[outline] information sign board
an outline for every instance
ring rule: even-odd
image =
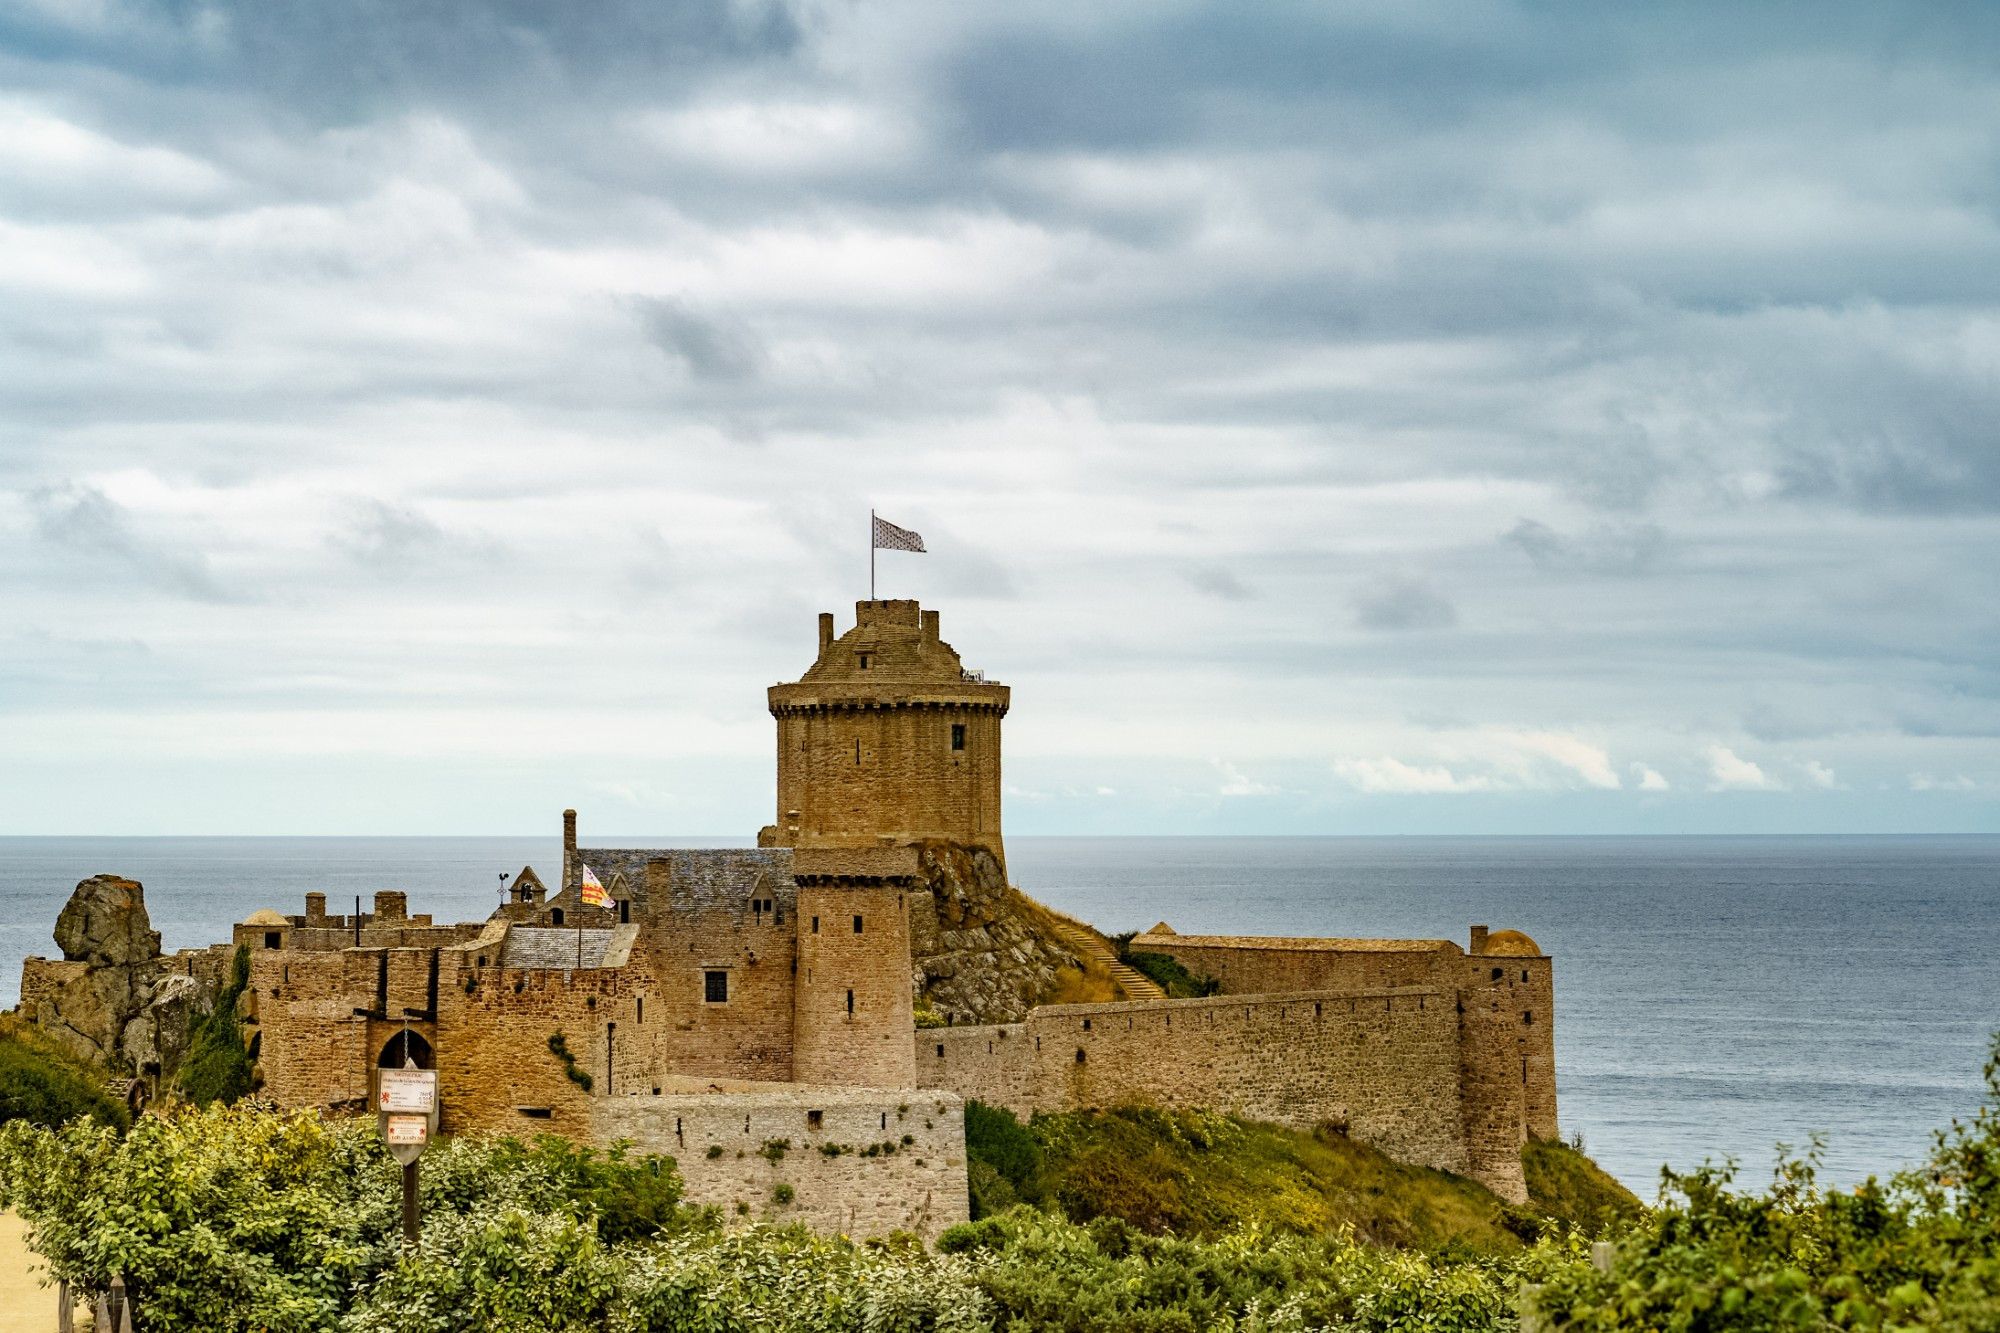
[[[408,1113],[429,1116],[436,1108],[436,1072],[429,1070],[403,1069],[381,1069],[379,1073],[378,1111],[387,1114]]]
[[[420,1148],[428,1143],[429,1131],[429,1117],[421,1114],[391,1114],[386,1117],[384,1125],[384,1140],[391,1146],[412,1146]]]

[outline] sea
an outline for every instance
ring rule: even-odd
[[[1822,1181],[1844,1186],[1920,1162],[1938,1129],[1978,1112],[1989,1036],[2000,1028],[2000,836],[1405,837],[1011,837],[1010,874],[1025,891],[1110,933],[1166,923],[1183,933],[1466,938],[1473,923],[1528,932],[1555,959],[1557,1079],[1562,1130],[1643,1198],[1655,1196],[1663,1170],[1734,1161],[1745,1184],[1762,1184],[1781,1154],[1820,1153]],[[408,891],[412,909],[445,920],[480,919],[496,905],[503,882],[529,863],[549,880],[560,870],[560,846],[549,838],[142,838],[0,837],[0,1004],[15,1002],[22,956],[55,956],[52,923],[77,880],[110,871],[142,881],[152,919],[169,950],[226,939],[230,925],[260,907],[299,912],[307,890],[327,892],[330,911],[383,887]],[[591,839],[608,846],[732,846],[739,840],[632,835]]]

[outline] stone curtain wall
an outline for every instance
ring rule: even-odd
[[[1169,954],[1195,973],[1215,977],[1228,993],[1250,993],[1283,987],[1338,988],[1389,985],[1425,985],[1456,991],[1467,1015],[1462,1036],[1468,1143],[1489,1142],[1483,1151],[1491,1161],[1512,1160],[1517,1151],[1492,1145],[1511,1134],[1517,1146],[1525,1134],[1551,1139],[1559,1137],[1555,1075],[1553,961],[1545,955],[1469,954],[1450,941],[1365,941],[1147,935],[1133,940],[1134,949]]]
[[[1028,1023],[1020,1023],[921,1030],[916,1033],[917,1073],[920,1086],[950,1089],[958,1095],[1015,1111],[1023,1120],[1036,1109],[1065,1109],[1057,1106],[1040,1107],[1039,1096],[1039,1061]]]
[[[794,1086],[743,1093],[612,1097],[592,1106],[592,1134],[600,1144],[628,1139],[638,1151],[671,1155],[686,1182],[689,1202],[720,1207],[728,1224],[803,1222],[814,1230],[863,1238],[907,1230],[932,1243],[945,1228],[968,1219],[962,1100],[950,1093]]]
[[[1453,943],[1441,940],[1380,941],[1143,935],[1132,940],[1131,950],[1166,954],[1197,975],[1215,978],[1227,995],[1410,986],[1455,988],[1464,983],[1464,953]]]
[[[1073,1110],[1137,1101],[1169,1106],[1207,1106],[1304,1130],[1330,1120],[1403,1161],[1465,1173],[1469,1165],[1461,1122],[1458,1017],[1451,992],[1407,988],[1356,992],[1309,992],[1249,997],[1049,1007],[1035,1010],[1023,1024],[917,1032],[918,1080],[1017,1110]]]

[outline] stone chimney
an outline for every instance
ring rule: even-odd
[[[923,637],[928,640],[934,642],[940,638],[940,613],[936,610],[925,610],[921,612],[922,620],[921,625]]]
[[[323,922],[326,916],[326,895],[322,892],[310,892],[305,895],[305,914],[309,924]]]
[[[562,882],[557,891],[559,894],[580,880],[575,868],[577,858],[577,813],[573,808],[563,811],[563,863]]]
[[[1474,955],[1483,955],[1486,950],[1489,927],[1485,925],[1473,925],[1470,929],[1470,947],[1469,952]]]
[[[821,612],[818,617],[819,635],[819,655],[823,657],[834,641],[835,634],[834,614],[827,612]]]
[[[374,893],[374,915],[378,923],[403,920],[407,918],[407,895],[405,891],[381,890]]]

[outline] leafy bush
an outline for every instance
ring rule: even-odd
[[[1346,1225],[1286,1235],[1256,1221],[1212,1235],[1153,1235],[1115,1215],[1082,1222],[1021,1206],[948,1230],[932,1255],[906,1237],[862,1244],[764,1224],[727,1235],[681,1207],[670,1163],[543,1140],[450,1139],[424,1158],[424,1239],[410,1252],[398,1245],[399,1176],[368,1122],[325,1123],[312,1114],[216,1105],[141,1120],[125,1138],[84,1118],[52,1130],[19,1119],[0,1126],[0,1205],[17,1209],[53,1275],[97,1291],[117,1272],[129,1279],[148,1333],[475,1333],[555,1330],[618,1333],[1097,1333],[1516,1333],[1525,1325],[1574,1333],[1995,1333],[2000,1312],[2000,1041],[1986,1072],[1993,1105],[1942,1134],[1926,1167],[1846,1192],[1818,1188],[1814,1153],[1785,1163],[1768,1191],[1737,1192],[1728,1166],[1667,1175],[1663,1206],[1624,1222],[1609,1274],[1592,1267],[1583,1230],[1546,1224],[1536,1242],[1477,1250],[1459,1240],[1431,1251],[1366,1243]],[[1347,1150],[1341,1137],[1290,1136],[1207,1113],[1137,1112],[1018,1121],[985,1107],[967,1121],[994,1179],[1072,1188],[1067,1164],[1153,1144],[1145,1169],[1180,1171],[1197,1159],[1227,1187],[1163,1194],[1199,1228],[1220,1200],[1275,1190],[1274,1216],[1307,1196],[1283,1194],[1285,1171],[1317,1173]],[[1587,1211],[1597,1188],[1575,1158],[1546,1161],[1555,1192]],[[1406,1178],[1362,1175],[1349,1183],[1362,1190],[1404,1190]],[[1403,1203],[1408,1219],[1447,1197],[1415,1189]],[[1524,1290],[1533,1320],[1516,1320]]]
[[[1220,994],[1221,985],[1215,978],[1194,974],[1170,955],[1142,951],[1124,953],[1120,959],[1165,989],[1169,998],[1200,998]]]
[[[1046,1189],[1042,1176],[1042,1151],[1036,1136],[1008,1109],[992,1107],[976,1099],[967,1099],[964,1111],[969,1190],[972,1216],[978,1218],[1002,1212],[1020,1202],[1039,1204],[1046,1199]]]
[[[14,1015],[0,1014],[0,1122],[22,1119],[51,1129],[79,1117],[87,1117],[99,1124],[121,1130],[130,1122],[125,1104],[107,1094],[96,1073]]]
[[[598,1311],[592,1292],[609,1300],[612,1245],[698,1230],[705,1220],[678,1207],[680,1184],[670,1161],[581,1148],[548,1135],[533,1143],[465,1136],[436,1142],[422,1160],[423,1248],[414,1256],[400,1254],[401,1170],[380,1143],[372,1120],[322,1121],[316,1114],[217,1104],[140,1119],[126,1137],[83,1119],[53,1131],[19,1120],[0,1127],[0,1204],[21,1214],[52,1275],[95,1293],[123,1274],[150,1331],[331,1330],[346,1316],[353,1328],[562,1328],[569,1324],[505,1322],[550,1297],[525,1290],[550,1288],[584,1312]],[[397,1303],[447,1312],[456,1323],[400,1323],[377,1307]]]
[[[1988,1100],[1973,1122],[1940,1132],[1929,1164],[1882,1182],[1872,1179],[1850,1191],[1822,1190],[1817,1181],[1819,1147],[1781,1160],[1770,1188],[1761,1194],[1734,1190],[1734,1163],[1663,1174],[1663,1205],[1621,1239],[1609,1274],[1576,1265],[1552,1272],[1534,1300],[1538,1311],[1581,1333],[1615,1329],[1897,1330],[1923,1328],[1963,1333],[2000,1329],[2000,1079],[2000,1037],[1995,1038],[1985,1069]]]
[[[252,1086],[252,1066],[237,1013],[239,1000],[249,984],[250,956],[247,946],[239,946],[233,959],[231,979],[218,996],[214,1009],[202,1019],[191,1035],[188,1053],[179,1072],[180,1087],[198,1107],[219,1101],[230,1105],[248,1093]]]

